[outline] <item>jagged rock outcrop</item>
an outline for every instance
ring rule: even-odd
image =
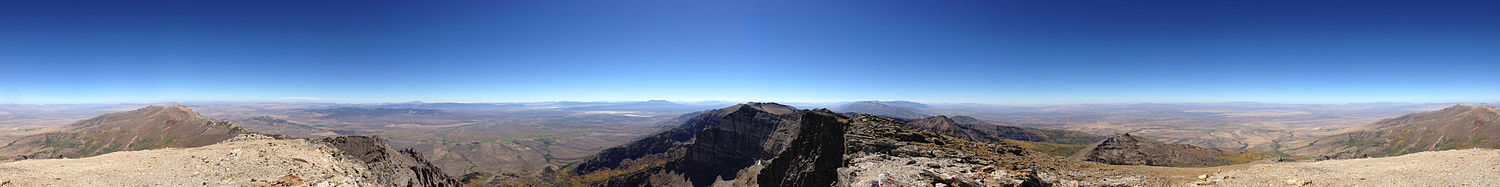
[[[751,110],[747,105],[742,108],[724,117],[725,121],[718,126],[704,129],[695,139],[693,144],[688,145],[683,159],[679,162],[673,163],[690,181],[699,186],[710,184],[718,178],[733,179],[737,171],[749,166],[758,160],[770,159],[781,153],[798,133],[801,118],[811,111],[789,112],[776,112],[761,110]],[[792,108],[778,106],[777,108]]]
[[[1337,159],[1396,156],[1418,152],[1470,148],[1500,148],[1500,123],[1500,111],[1492,106],[1478,106],[1457,105],[1440,110],[1408,114],[1399,117],[1386,119],[1359,127],[1361,130],[1323,137],[1305,146],[1291,149],[1285,152],[1301,155],[1315,155],[1323,159]]]
[[[418,153],[410,149],[398,150],[391,148],[389,144],[379,137],[357,136],[343,136],[318,139],[316,141],[338,149],[342,155],[354,160],[361,162],[370,170],[375,173],[375,183],[385,186],[458,186],[462,185],[457,180],[443,173],[440,168],[436,167],[426,160]]]
[[[1135,136],[1126,133],[1109,137],[1092,146],[1088,147],[1074,155],[1072,159],[1096,162],[1117,165],[1184,166],[1212,166],[1233,164],[1236,162],[1223,157],[1236,156],[1238,152],[1227,152],[1217,149],[1205,148],[1184,144],[1168,144],[1157,141]]]
[[[763,169],[758,172],[757,181],[760,186],[833,186],[838,178],[837,168],[844,166],[845,140],[843,135],[848,122],[848,118],[824,109],[818,112],[805,112],[800,123],[800,132],[787,149]]]
[[[28,159],[63,158],[79,158],[119,151],[154,149],[169,147],[183,148],[209,145],[250,132],[227,122],[216,122],[203,117],[188,107],[181,105],[163,106],[153,105],[143,108],[130,111],[110,113],[66,125],[59,131],[28,136],[9,142],[0,148],[0,155],[9,155],[13,158]]]
[[[913,128],[896,120],[862,113],[852,118],[845,132],[845,166],[838,169],[840,186],[925,186],[937,183],[953,186],[1048,186],[1058,184],[1075,184],[1083,186],[1127,186],[1158,183],[1164,180],[1160,175],[1108,169],[1099,164],[1069,160],[1064,158],[1045,154],[1003,142],[981,142]]]
[[[771,159],[782,151],[798,132],[800,119],[807,111],[798,110],[792,107],[773,103],[745,103],[702,113],[678,126],[619,147],[607,149],[580,163],[573,169],[573,173],[579,175],[599,175],[608,174],[619,175],[597,183],[608,186],[634,186],[651,184],[652,181],[664,181],[685,180],[696,186],[705,186],[719,179],[732,180],[740,169],[750,166],[758,160]]]

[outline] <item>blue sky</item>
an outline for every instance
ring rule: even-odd
[[[640,100],[647,99],[816,102],[872,99],[1009,104],[1133,102],[1205,102],[1250,101],[1296,103],[1392,102],[1500,102],[1500,18],[1500,2],[1482,1],[850,1],[189,1],[0,1],[0,104],[218,101],[255,102],[297,101],[350,102],[452,101],[457,102]]]

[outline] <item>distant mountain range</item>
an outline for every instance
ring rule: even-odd
[[[700,105],[687,105],[675,103],[663,100],[649,100],[651,101],[633,102],[610,103],[587,106],[579,106],[567,108],[567,110],[576,111],[636,111],[659,112],[684,112],[697,111],[706,109],[706,106]],[[725,105],[716,105],[720,107]]]
[[[906,119],[919,119],[933,116],[923,112],[920,109],[931,107],[929,105],[906,101],[860,101],[847,104],[841,106],[837,111],[841,112],[856,113],[862,113]]]
[[[433,109],[399,108],[358,107],[340,107],[336,108],[316,109],[305,110],[306,112],[315,113],[321,115],[317,118],[326,119],[357,118],[363,118],[380,117],[390,115],[440,115],[445,113],[441,110]]]

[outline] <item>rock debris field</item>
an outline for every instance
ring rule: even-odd
[[[1262,164],[1250,165],[1245,169],[1224,171],[1199,176],[1200,180],[1192,184],[1216,186],[1500,186],[1500,150],[1492,149],[1465,149],[1443,151],[1423,152],[1393,157],[1282,163]]]
[[[183,149],[170,148],[166,149],[120,152],[78,159],[53,159],[25,160],[0,164],[0,186],[208,186],[375,186],[368,179],[371,173],[360,163],[335,157],[337,149],[305,140],[275,140],[262,136],[241,136],[215,145]]]

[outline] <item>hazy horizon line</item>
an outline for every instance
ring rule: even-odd
[[[829,101],[781,101],[751,100],[747,101],[727,100],[688,100],[650,99],[648,100],[560,100],[538,101],[424,101],[420,100],[404,101],[370,102],[303,101],[165,101],[143,102],[90,102],[68,103],[0,103],[0,105],[112,105],[135,104],[335,104],[358,105],[383,104],[426,103],[495,104],[561,103],[566,102],[576,102],[619,103],[630,102],[665,101],[680,104],[725,103],[767,102],[778,103],[815,104],[836,104],[869,101],[880,101],[884,102],[901,101],[935,105],[973,105],[1020,106],[1090,105],[1139,104],[1219,104],[1242,103],[1270,104],[1305,105],[1345,105],[1368,104],[1483,104],[1500,103],[1496,101],[1429,101],[1425,102],[1411,101],[1384,101],[1362,102],[1297,102],[1253,101],[1244,100],[1236,101],[1120,101],[1098,102],[1067,102],[1045,103],[1005,103],[983,102],[930,102],[911,100],[851,100]]]

